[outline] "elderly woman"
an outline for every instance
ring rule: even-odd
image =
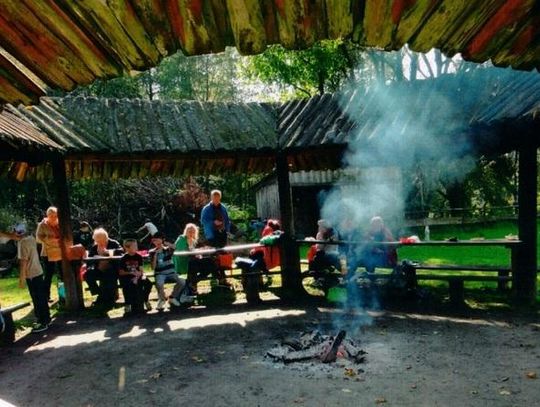
[[[89,262],[89,266],[84,278],[87,283],[92,294],[98,296],[94,304],[109,309],[113,307],[116,300],[117,292],[117,261],[110,259],[102,259]],[[123,249],[119,242],[110,238],[106,230],[102,228],[96,228],[93,233],[94,245],[89,249],[88,258],[99,257],[109,257],[123,254]]]
[[[45,218],[37,225],[36,236],[37,242],[41,244],[41,256],[44,268],[44,279],[47,296],[50,302],[50,291],[53,275],[58,272],[58,278],[62,281],[62,273],[61,262],[62,258],[60,244],[60,233],[57,208],[52,206],[47,209]]]

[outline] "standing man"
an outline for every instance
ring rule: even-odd
[[[226,246],[227,242],[227,235],[230,231],[230,227],[231,225],[226,207],[221,202],[222,192],[218,190],[211,190],[211,201],[201,210],[201,221],[206,239],[212,247],[220,248]]]
[[[47,298],[47,288],[43,278],[43,270],[39,260],[39,256],[37,250],[37,243],[35,238],[31,235],[27,234],[26,225],[22,224],[18,224],[14,230],[17,240],[19,240],[18,247],[18,254],[20,273],[19,284],[22,289],[26,283],[33,303],[35,315],[37,319],[37,323],[31,331],[35,333],[47,330],[51,321]]]

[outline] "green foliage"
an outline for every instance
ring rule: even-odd
[[[71,92],[71,95],[76,96],[90,96],[110,98],[139,98],[145,95],[144,89],[141,80],[142,75],[138,77],[125,76],[108,80],[98,80],[91,84],[83,87],[80,87]]]
[[[9,207],[0,208],[0,231],[11,231],[13,226],[19,221],[23,220],[23,217],[15,212],[13,208]]]
[[[271,46],[262,54],[252,57],[247,64],[246,71],[248,76],[255,77],[268,84],[276,83],[284,87],[291,86],[302,96],[311,96],[317,93],[332,92],[338,91],[347,81],[355,79],[354,69],[362,59],[361,48],[349,41],[343,40],[325,40],[316,43],[308,49],[300,51],[290,51],[285,49],[280,45]]]
[[[412,186],[407,201],[407,211],[414,213],[413,217],[426,217],[429,212],[454,216],[472,217],[514,215],[511,205],[516,205],[517,183],[516,177],[517,163],[515,154],[511,153],[495,157],[480,157],[472,168],[470,172],[461,178],[445,177],[444,173],[451,173],[450,164],[446,163],[443,173],[435,165],[425,165],[419,164],[414,173],[405,174],[407,183]]]
[[[159,99],[180,100],[219,101],[231,102],[239,99],[236,87],[238,55],[233,48],[229,48],[222,54],[187,57],[180,52],[164,60],[155,71],[154,80],[159,89]]]
[[[104,81],[97,81],[90,85],[76,89],[70,94],[75,95],[115,98],[134,98],[172,100],[222,101],[229,102],[242,99],[237,91],[238,75],[238,62],[239,56],[234,48],[229,48],[224,53],[210,55],[187,57],[180,52],[164,59],[160,65],[147,71],[131,76],[126,76]]]

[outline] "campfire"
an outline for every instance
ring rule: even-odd
[[[329,335],[323,335],[317,330],[303,333],[297,338],[291,338],[283,340],[281,344],[271,349],[267,352],[267,356],[277,362],[282,362],[286,364],[295,362],[318,361],[325,363],[332,363],[339,359],[344,359],[358,364],[364,362],[366,352],[361,349],[350,339],[346,338],[346,331],[342,330],[338,332],[335,336]]]

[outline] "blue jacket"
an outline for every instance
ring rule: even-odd
[[[214,213],[211,202],[204,206],[201,212],[201,221],[206,239],[214,239]],[[230,222],[227,210],[225,206],[222,204],[220,206],[224,224],[224,228],[227,233],[231,232],[230,231]]]

